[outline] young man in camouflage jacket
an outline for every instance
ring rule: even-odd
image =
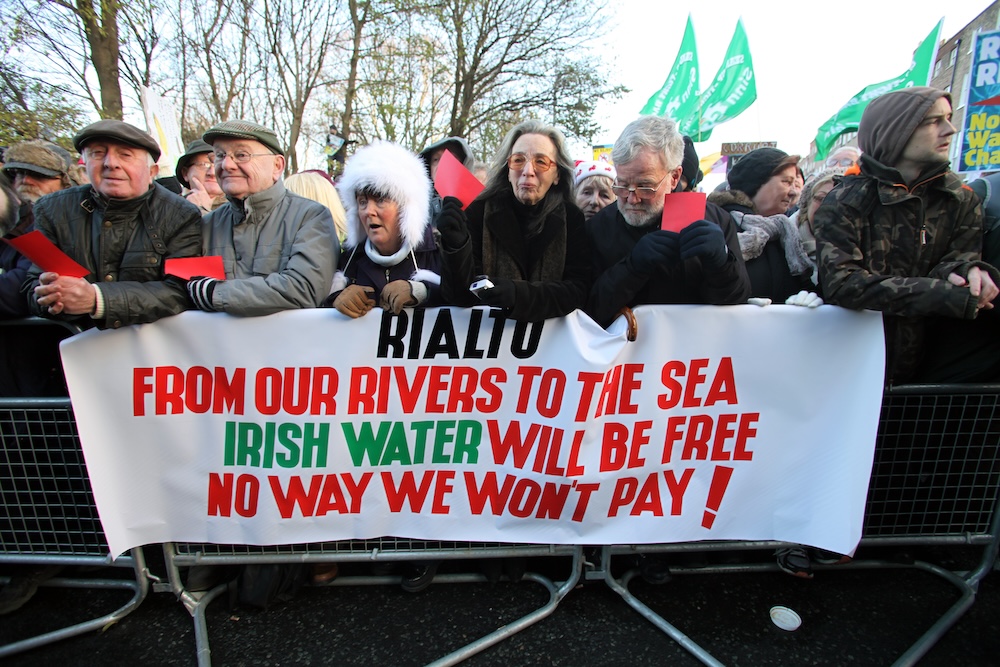
[[[887,382],[973,382],[1000,379],[1000,337],[992,317],[976,317],[992,309],[1000,281],[999,271],[981,260],[983,226],[978,197],[949,169],[949,147],[956,128],[951,123],[951,101],[949,93],[928,87],[916,87],[883,95],[869,104],[859,125],[858,140],[861,148],[860,173],[843,177],[817,212],[815,220],[819,275],[826,301],[852,309],[872,309],[884,312],[887,353]]]

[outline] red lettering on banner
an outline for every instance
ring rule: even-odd
[[[359,366],[352,368],[347,405],[348,414],[387,414],[392,391],[398,395],[401,408],[405,414],[424,413],[432,414],[449,413],[492,413],[499,409],[503,394],[500,384],[506,382],[506,372],[501,368],[488,368],[480,372],[473,368],[458,366],[419,366],[414,369],[398,366],[385,366],[377,368]],[[478,388],[483,390],[485,396],[475,397]]]
[[[635,414],[638,410],[638,405],[632,401],[632,395],[641,385],[641,381],[635,376],[643,371],[643,364],[625,364],[613,367],[605,376],[595,416],[601,416],[605,414]]]
[[[721,414],[714,418],[708,415],[676,416],[668,418],[661,463],[670,464],[675,444],[683,442],[680,460],[751,461],[754,453],[746,448],[748,441],[756,436],[757,432],[755,426],[759,418],[759,412],[738,414],[732,413]],[[732,449],[726,450],[727,442],[731,443]],[[738,420],[738,427],[733,428]]]
[[[432,503],[431,514],[447,514],[450,510],[450,506],[444,503],[444,496],[453,492],[453,482],[456,472],[453,470],[439,470],[435,478],[434,493]]]
[[[464,475],[470,508],[473,515],[481,515],[484,511],[487,501],[490,505],[490,510],[493,515],[498,516],[503,512],[514,486],[515,478],[510,475],[505,475],[503,486],[498,488],[497,481],[497,473],[488,471],[484,476],[482,485],[477,485],[475,473],[466,471]]]
[[[629,429],[627,425],[614,422],[609,422],[605,424],[601,447],[600,471],[604,472],[619,470],[624,467],[637,468],[645,465],[645,459],[639,455],[642,447],[649,443],[648,431],[653,427],[651,419],[635,422],[630,445],[629,441]]]
[[[560,519],[569,499],[571,491],[575,490],[579,496],[571,520],[583,521],[591,495],[599,488],[599,484],[563,484],[552,482],[539,483],[531,479],[505,475],[502,486],[498,486],[497,474],[493,472],[484,473],[482,484],[477,482],[475,473],[467,471],[463,475],[472,515],[483,515],[488,502],[490,513],[498,517],[506,511],[513,516],[520,518],[534,517],[540,519]]]
[[[401,512],[404,502],[408,502],[411,512],[419,513],[422,509],[433,483],[435,471],[431,470],[424,470],[419,486],[416,484],[414,472],[410,471],[401,472],[398,488],[391,472],[382,472],[381,476],[389,507],[391,512]]]
[[[527,412],[529,400],[531,395],[531,389],[535,378],[541,375],[542,371],[541,367],[527,366],[522,366],[517,369],[517,373],[521,378],[521,383],[515,410],[518,413],[523,414]]]
[[[316,369],[309,367],[294,368],[288,367],[280,370],[275,368],[261,368],[257,373],[255,379],[255,406],[262,415],[273,415],[282,412],[292,415],[319,414],[320,406],[333,407],[335,413],[335,395],[337,386],[335,369],[328,367],[320,367]],[[320,371],[315,379],[331,393],[317,393],[313,386],[314,381],[313,370]]]
[[[208,495],[208,516],[230,517],[233,508],[239,516],[246,518],[256,515],[259,493],[259,480],[252,475],[242,474],[234,478],[234,473],[226,473],[222,475],[215,473],[210,473]]]
[[[575,421],[582,422],[587,420],[593,398],[597,387],[602,381],[604,375],[600,373],[581,371],[578,375],[578,381],[583,385],[581,389],[581,397],[577,407]]]
[[[293,476],[288,479],[287,489],[283,489],[281,477],[269,475],[268,480],[273,495],[282,518],[288,519],[292,517],[296,508],[303,517],[324,516],[330,512],[347,513],[359,513],[361,509],[361,499],[374,473],[366,472],[356,481],[351,473],[316,475],[310,476],[308,491],[304,486],[302,476]],[[349,504],[341,486],[341,480],[350,498]]]
[[[158,415],[182,413],[186,410],[198,414],[210,412],[219,414],[226,410],[235,414],[244,414],[245,369],[239,368],[234,370],[232,378],[228,377],[224,368],[216,366],[213,371],[201,366],[193,366],[186,371],[176,366],[138,367],[133,369],[133,415],[146,416],[146,397],[153,393],[154,413]]]
[[[615,517],[624,509],[629,508],[629,515],[637,516],[650,511],[655,516],[663,516],[663,507],[659,473],[651,473],[641,485],[639,479],[634,477],[622,477],[617,480],[608,512],[608,517]],[[670,515],[679,516],[682,512],[683,498],[695,469],[684,469],[679,480],[673,470],[662,471],[665,490],[671,499]]]
[[[697,393],[699,387],[705,383],[708,377],[705,371],[710,363],[710,359],[692,359],[687,367],[683,362],[675,360],[666,362],[661,371],[661,383],[667,391],[657,397],[657,405],[664,410],[676,407],[680,402],[682,407],[709,407],[717,403],[738,404],[731,357],[722,357],[712,376],[712,381],[703,400]],[[678,378],[685,378],[685,383],[680,382]]]
[[[535,472],[558,476],[578,476],[584,472],[578,461],[580,444],[582,443],[583,431],[576,432],[568,456],[568,461],[565,466],[561,465],[563,439],[565,434],[564,429],[533,423],[529,425],[525,437],[521,436],[521,423],[516,421],[509,422],[506,431],[501,436],[499,424],[496,420],[487,420],[487,429],[495,463],[502,464],[511,459],[514,466],[519,469],[525,468],[532,453],[535,452],[531,469]]]

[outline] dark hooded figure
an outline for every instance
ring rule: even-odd
[[[983,311],[992,310],[1000,275],[996,268],[981,260],[983,221],[978,196],[949,169],[949,147],[956,130],[951,121],[951,99],[949,93],[929,87],[915,87],[880,96],[869,104],[859,125],[860,173],[836,179],[842,184],[831,191],[815,214],[819,278],[827,301],[847,308],[880,310],[884,313],[887,351],[887,381],[954,382],[994,381],[1000,377],[1000,339],[991,318],[976,317]]]

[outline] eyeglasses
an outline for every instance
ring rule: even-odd
[[[855,160],[852,158],[845,158],[837,159],[831,158],[826,161],[826,167],[830,168],[839,167],[849,167],[855,163]]]
[[[653,198],[658,190],[669,175],[669,171],[662,180],[653,187],[643,186],[626,187],[628,186],[616,182],[612,184],[611,188],[615,195],[626,200],[630,194],[635,194],[638,199],[643,200],[649,200]]]
[[[194,162],[189,165],[190,168],[198,168],[206,170],[211,169],[215,166],[212,162]],[[238,163],[240,161],[239,159],[234,157]],[[224,155],[222,159],[225,159]]]
[[[261,156],[276,155],[273,153],[264,153],[254,154],[246,151],[224,152],[218,151],[214,153],[214,159],[215,163],[223,163],[227,157],[231,157],[237,164],[244,164],[249,162],[254,157]]]
[[[533,169],[538,172],[546,172],[556,165],[556,162],[543,155],[536,155],[530,159]],[[510,169],[516,171],[522,171],[528,161],[528,156],[521,153],[515,153],[508,158],[507,164]]]

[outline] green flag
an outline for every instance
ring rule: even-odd
[[[689,13],[686,27],[679,50],[668,76],[660,90],[649,99],[640,113],[644,115],[657,115],[677,119],[686,117],[694,111],[697,101],[698,77],[698,61],[692,20]]]
[[[695,111],[681,120],[681,132],[689,136],[696,142],[708,140],[714,127],[734,118],[747,109],[756,99],[756,90],[752,60],[746,33],[740,18],[722,64],[709,88],[701,93]]]
[[[928,85],[937,53],[940,32],[943,22],[942,18],[925,40],[921,42],[914,53],[910,67],[903,74],[883,82],[867,86],[849,100],[838,112],[819,127],[815,140],[816,150],[815,160],[819,161],[825,159],[837,137],[846,132],[856,131],[863,113],[869,102],[873,99],[887,93],[908,87]]]

